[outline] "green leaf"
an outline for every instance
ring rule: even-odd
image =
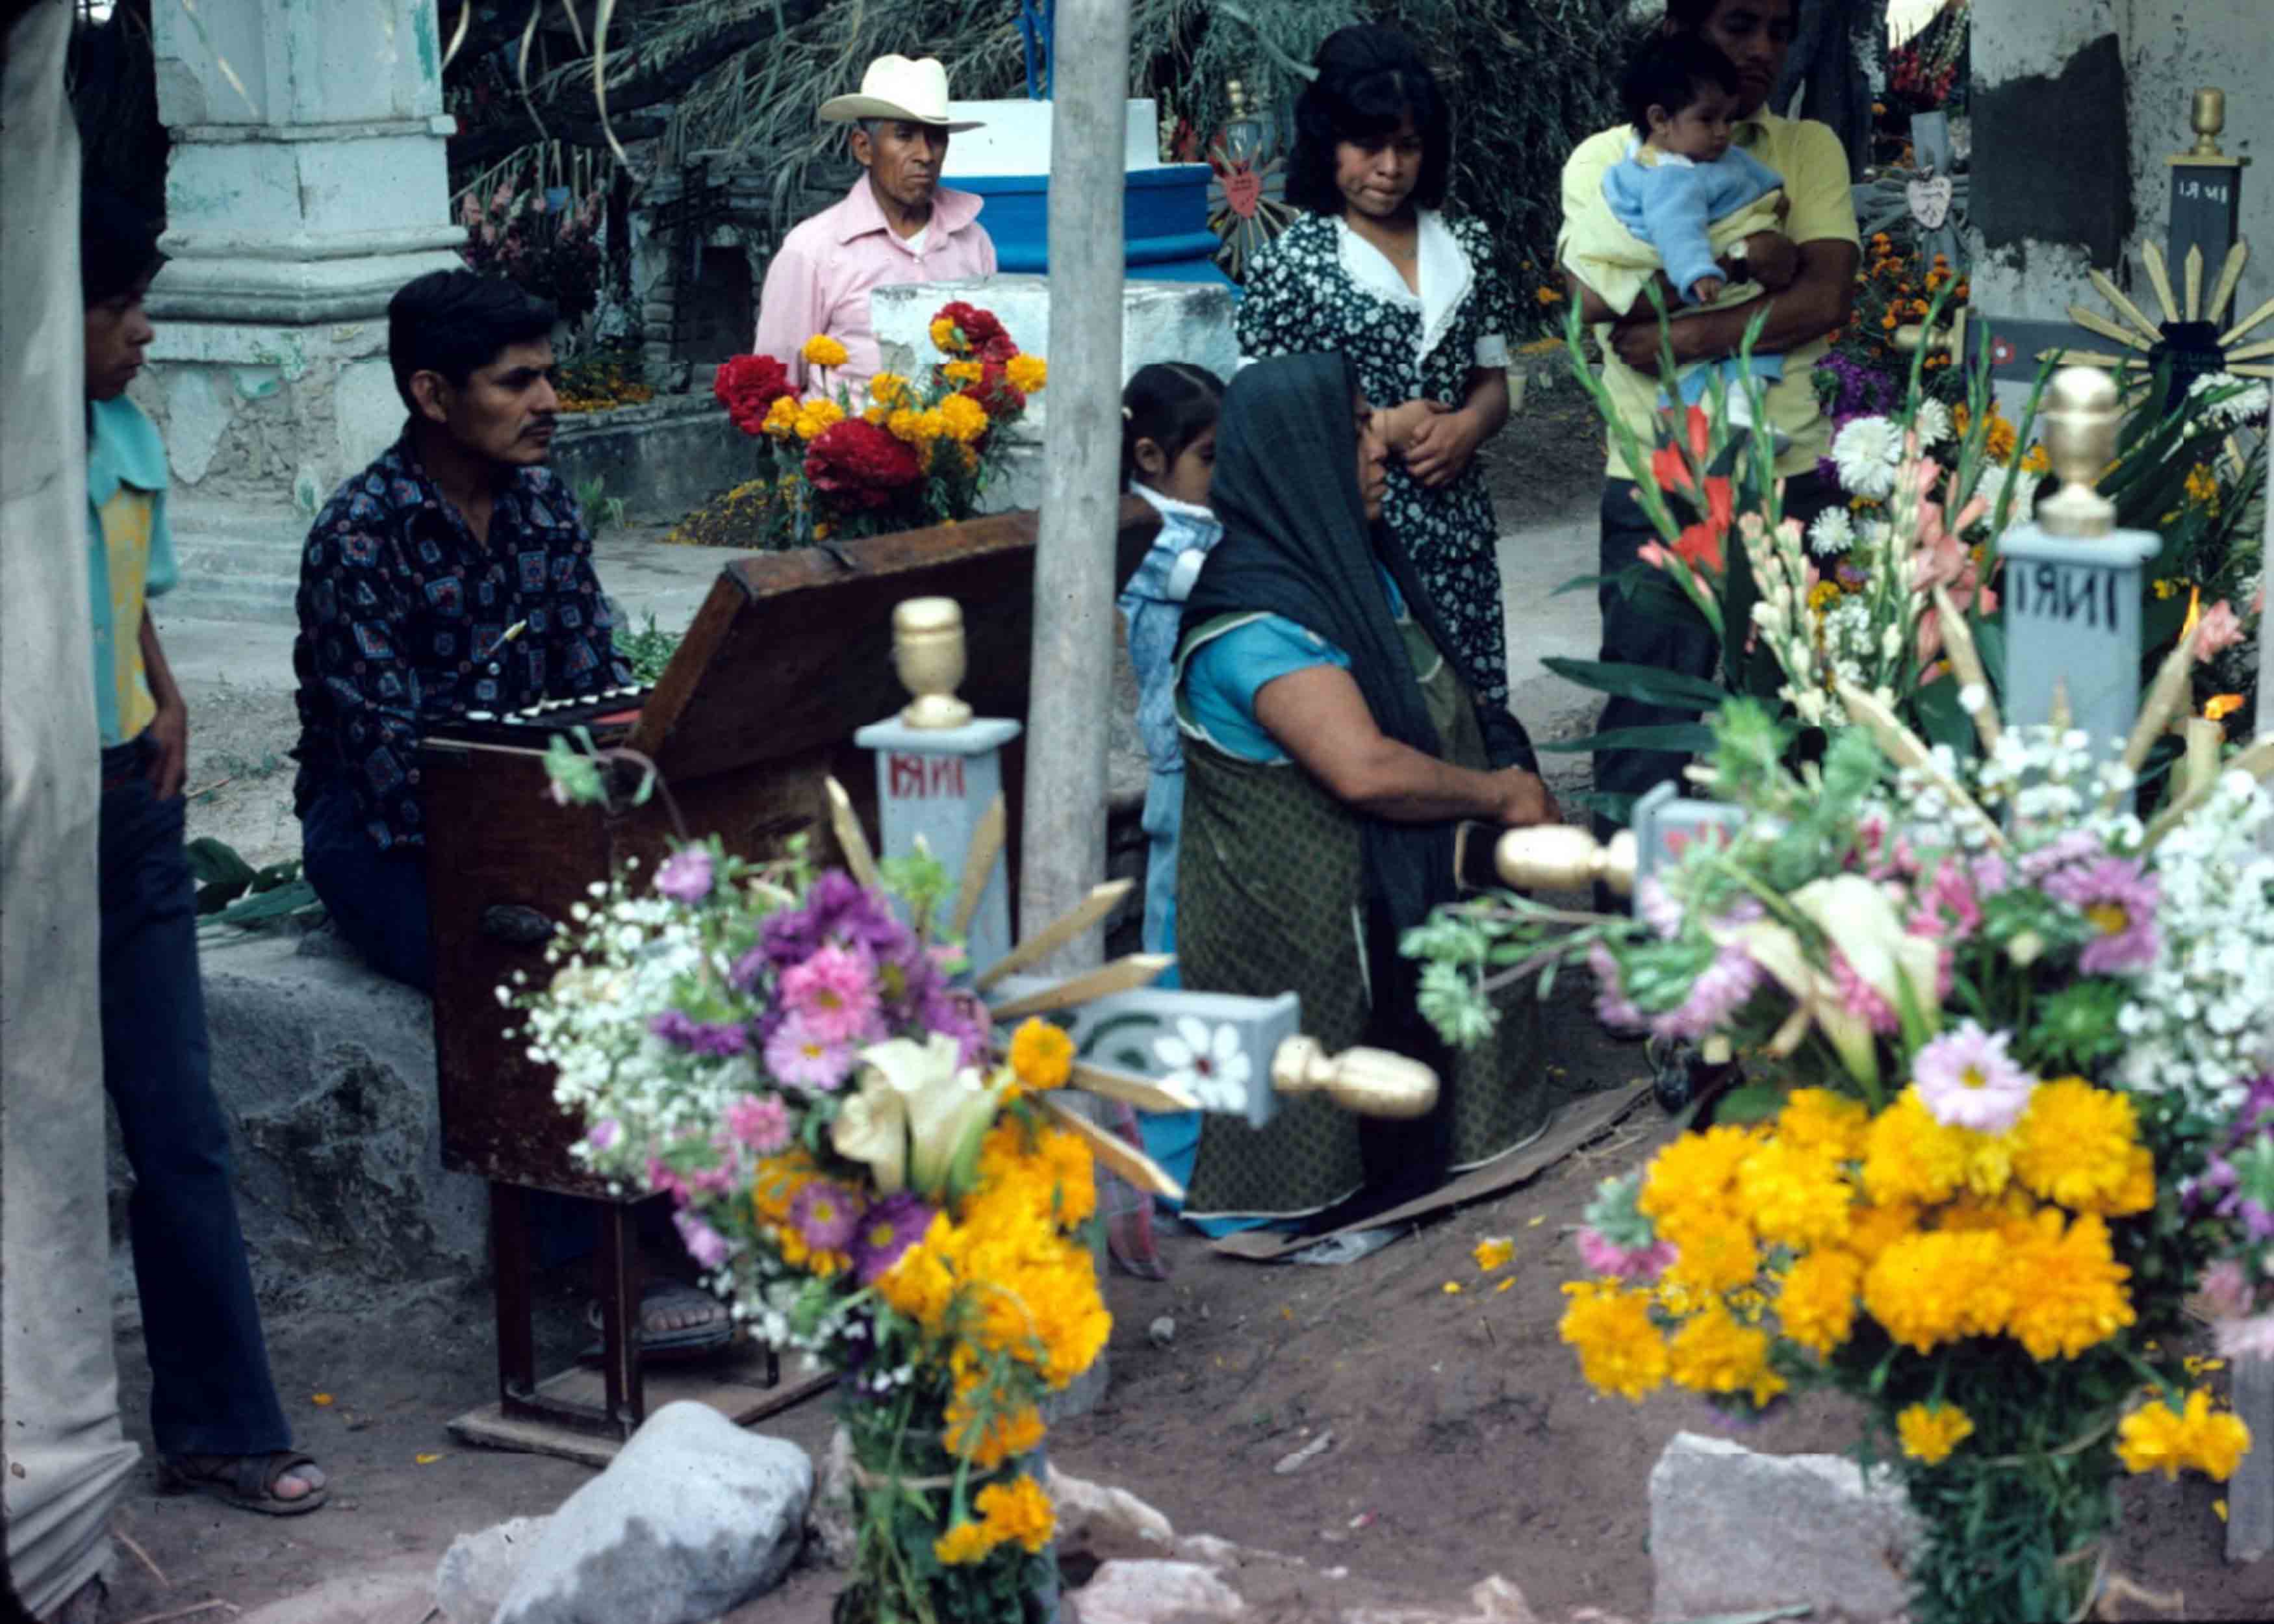
[[[1617,696],[1676,710],[1704,712],[1716,710],[1731,696],[1725,687],[1709,680],[1645,665],[1585,660],[1562,657],[1547,657],[1540,662],[1551,672],[1581,686]]]
[[[1534,743],[1537,753],[1582,754],[1609,749],[1645,749],[1700,755],[1710,753],[1716,746],[1713,729],[1702,723],[1686,723],[1609,730],[1577,740]]]
[[[185,852],[192,876],[200,886],[234,885],[238,891],[253,882],[256,871],[232,847],[212,837],[202,837],[187,844]]]
[[[219,922],[239,927],[249,927],[322,906],[312,887],[305,880],[294,879],[220,910]]]
[[[1786,1101],[1786,1090],[1773,1084],[1748,1084],[1722,1095],[1715,1109],[1714,1118],[1717,1123],[1745,1125],[1771,1120],[1782,1109]]]
[[[1929,743],[1947,745],[1963,759],[1972,753],[1974,738],[1972,720],[1958,703],[1959,685],[1954,676],[1944,676],[1917,690],[1911,703],[1921,730]]]

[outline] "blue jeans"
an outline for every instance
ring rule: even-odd
[[[303,872],[341,934],[375,971],[431,996],[434,974],[424,851],[402,846],[382,851],[371,838],[347,781],[335,777],[321,786],[303,814]]]
[[[159,801],[147,776],[154,748],[143,738],[103,752],[100,836],[100,994],[105,1087],[115,1107],[135,1184],[128,1206],[129,1230],[153,1381],[151,1426],[161,1454],[248,1455],[290,1447],[291,1437],[275,1390],[236,1205],[227,1124],[209,1081],[207,1038],[198,956],[193,883],[184,850],[184,801]]]

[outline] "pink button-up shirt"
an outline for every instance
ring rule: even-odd
[[[996,252],[986,229],[976,222],[984,199],[974,194],[942,188],[936,192],[920,252],[891,230],[864,173],[844,199],[793,228],[772,259],[761,296],[753,351],[781,359],[802,390],[807,386],[809,369],[799,353],[809,338],[823,333],[844,343],[849,360],[829,379],[857,394],[883,365],[870,316],[870,293],[877,286],[990,277],[997,269]]]

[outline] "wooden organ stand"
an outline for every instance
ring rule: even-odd
[[[534,984],[548,974],[543,947],[573,905],[635,857],[647,874],[666,853],[673,829],[663,795],[615,814],[553,803],[542,760],[549,738],[575,726],[652,760],[691,837],[715,833],[742,856],[775,855],[792,835],[810,834],[824,861],[834,855],[825,780],[832,775],[855,793],[864,824],[875,831],[874,768],[851,734],[901,703],[892,662],[892,607],[907,597],[951,596],[971,606],[968,696],[990,714],[1020,718],[1027,711],[1035,515],[1019,513],[793,552],[729,560],[661,678],[646,695],[458,723],[430,732],[419,749],[436,976],[433,1004],[444,1166],[490,1181],[501,1417],[621,1440],[646,1414],[636,1322],[643,1280],[633,1231],[636,1193],[613,1194],[568,1155],[584,1126],[554,1103],[551,1070],[529,1060],[495,992],[521,971]],[[596,1404],[546,1393],[535,1369],[527,1192],[552,1191],[599,1207],[604,1400]],[[1118,580],[1132,573],[1158,528],[1154,510],[1135,498],[1124,500],[1115,546]],[[1021,756],[1015,744],[1004,754],[1008,805],[1019,806]],[[1013,821],[1005,853],[1015,876],[1019,833]]]

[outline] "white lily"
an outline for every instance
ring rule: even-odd
[[[861,1088],[846,1098],[831,1128],[832,1145],[841,1155],[870,1167],[872,1180],[880,1194],[893,1194],[905,1188],[907,1150],[907,1111],[905,1102],[877,1070],[865,1071]]]
[[[1909,933],[1892,899],[1879,885],[1859,875],[1841,875],[1810,883],[1793,894],[1792,904],[1826,932],[1857,975],[1896,1011],[1915,1011],[1929,1037],[1940,1029],[1941,1006],[1935,992],[1939,978],[1939,951],[1934,939]]]
[[[922,1043],[899,1038],[862,1050],[862,1082],[832,1125],[832,1142],[840,1154],[870,1165],[880,1192],[888,1193],[910,1186],[930,1199],[939,1199],[963,1145],[992,1121],[1000,1091],[975,1069],[961,1065],[960,1046],[954,1038],[935,1032]]]

